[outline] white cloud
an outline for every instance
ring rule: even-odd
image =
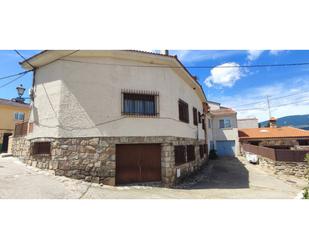
[[[237,118],[245,118],[255,116],[261,121],[269,120],[266,95],[270,96],[271,115],[277,118],[285,116],[294,115],[309,114],[309,77],[305,77],[303,78],[290,78],[283,82],[269,82],[269,84],[258,87],[247,89],[245,89],[241,92],[232,96],[218,96],[217,98],[213,97],[210,100],[216,101],[222,103],[222,105],[234,108],[237,112]],[[277,97],[288,96],[284,98],[279,98]]]
[[[285,51],[286,50],[271,50],[268,52],[272,55],[277,55]]]
[[[238,79],[239,80],[243,75],[240,69],[239,64],[238,64],[234,62],[228,62],[230,63],[225,63],[215,67],[210,71],[211,75],[205,79],[204,84],[205,82],[206,86],[211,87],[215,85],[218,85],[226,87],[232,87]]]
[[[180,60],[184,63],[191,63],[208,60],[213,60],[223,58],[229,58],[229,57],[237,55],[246,53],[246,51],[244,50],[194,50],[172,50],[169,52],[173,55],[177,55]]]
[[[249,61],[253,61],[259,58],[260,56],[264,51],[265,50],[249,50],[247,51],[248,53],[247,58]]]

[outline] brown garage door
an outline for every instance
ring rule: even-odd
[[[116,184],[122,184],[144,182],[157,181],[161,181],[161,148],[160,144],[129,144],[127,145],[116,145]]]

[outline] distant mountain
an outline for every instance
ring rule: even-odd
[[[282,117],[277,119],[277,126],[290,126],[302,129],[309,130],[309,114],[304,114],[306,115],[294,115]],[[262,127],[264,127],[268,126],[268,120],[266,121],[261,122],[258,124]]]

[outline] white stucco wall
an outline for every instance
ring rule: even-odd
[[[244,128],[258,128],[258,121],[255,117],[254,119],[239,119],[237,120],[237,124],[239,129]]]
[[[213,116],[211,120],[211,127],[208,138],[209,147],[210,145],[210,141],[214,141],[215,150],[216,148],[216,141],[222,141],[231,140],[235,141],[235,152],[237,156],[239,153],[239,142],[238,135],[237,120],[236,115],[229,115],[227,116]],[[231,128],[220,128],[219,123],[220,118],[221,119],[229,119],[231,122]]]
[[[93,64],[71,62],[67,61],[57,61],[36,70],[35,99],[33,107],[32,119],[35,123],[33,132],[29,137],[73,137],[96,136],[173,136],[195,138],[204,139],[204,132],[200,123],[198,128],[193,125],[193,106],[202,113],[202,101],[198,96],[193,88],[186,83],[177,73],[179,69],[144,67],[129,67],[110,65],[101,65],[105,64],[138,65],[145,66],[150,65],[128,60],[119,60],[114,58],[94,57],[73,58],[79,61],[97,63]],[[160,115],[156,118],[134,118],[121,115],[121,89],[159,91],[159,107]],[[179,97],[189,104],[189,124],[178,121],[178,101]]]

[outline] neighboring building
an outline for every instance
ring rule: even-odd
[[[79,179],[113,185],[139,182],[160,181],[165,185],[173,185],[181,178],[200,168],[207,160],[207,148],[205,141],[206,135],[204,117],[207,111],[206,98],[201,86],[175,56],[136,51],[45,51],[21,63],[24,69],[30,69],[29,63],[34,66],[34,99],[29,124],[33,132],[22,138],[14,137],[13,154],[21,158],[29,164],[42,168],[54,169],[57,175],[63,175]]]
[[[260,146],[275,148],[290,149],[291,147],[304,146],[309,145],[309,131],[304,130],[291,127],[282,127],[278,128],[274,127],[262,127],[264,128],[239,129],[239,139],[241,144],[250,144]]]
[[[30,108],[29,104],[25,104],[6,99],[0,99],[0,153],[4,153],[7,152],[8,148],[8,142],[9,136],[10,136],[14,133],[15,125],[24,121],[28,121],[29,118]]]
[[[238,129],[249,128],[256,128],[260,127],[258,125],[258,119],[256,118],[245,118],[241,119],[237,119],[237,125]]]
[[[209,105],[210,111],[207,116],[207,122],[208,144],[210,149],[215,149],[219,156],[234,156],[238,155],[239,151],[238,131],[237,126],[237,113],[233,110],[229,108],[223,107],[219,103],[211,101],[207,101],[208,105]]]

